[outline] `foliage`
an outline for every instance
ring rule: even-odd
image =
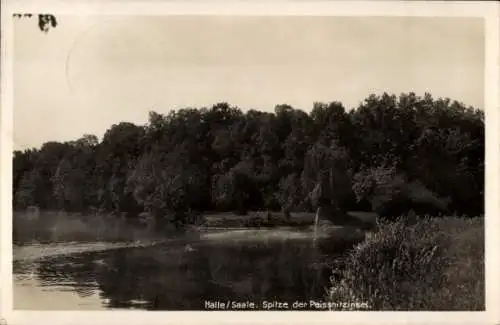
[[[417,180],[410,182],[404,174],[400,172],[393,166],[390,167],[380,166],[360,171],[354,177],[353,190],[358,201],[367,200],[371,203],[373,210],[382,216],[387,217],[396,218],[411,210],[420,214],[428,214],[435,215],[446,212],[448,208],[448,198],[441,198],[424,186],[421,182]]]
[[[295,174],[289,174],[289,175],[281,179],[279,185],[279,189],[276,194],[277,199],[280,205],[286,213],[299,209],[303,199],[302,191],[302,187],[299,175]]]
[[[126,191],[130,191],[134,199],[148,212],[159,218],[168,218],[174,221],[178,221],[179,216],[188,211],[190,207],[196,203],[195,199],[201,195],[203,176],[194,164],[190,164],[184,152],[180,149],[163,156],[159,154],[151,153],[143,156],[128,178]]]
[[[344,210],[370,208],[387,217],[399,216],[413,209],[419,214],[448,212],[472,216],[484,213],[484,112],[447,99],[434,99],[427,93],[423,98],[410,93],[397,96],[385,94],[369,96],[358,108],[348,111],[339,102],[315,103],[310,114],[287,105],[278,105],[273,113],[250,110],[245,112],[226,103],[218,103],[211,107],[181,109],[164,114],[150,111],[148,123],[144,125],[122,122],[111,126],[100,141],[94,135],[86,135],[75,141],[46,143],[40,148],[13,152],[13,193],[15,210],[35,204],[42,209],[82,212],[93,209],[135,218],[142,212],[151,213],[157,217],[185,222],[192,211],[234,211],[240,213],[252,210],[312,211],[320,200]]]
[[[310,193],[310,198],[314,206],[321,204],[328,204],[339,208],[351,192],[351,179],[350,172],[348,168],[349,158],[345,149],[338,147],[334,142],[327,146],[321,143],[315,143],[307,153],[305,158],[304,169],[302,175],[303,186],[306,191]]]
[[[50,28],[55,28],[58,24],[57,20],[55,16],[50,14],[40,14],[36,15],[30,13],[26,13],[22,14],[17,13],[12,15],[15,18],[31,18],[34,16],[38,17],[38,26],[41,31],[46,33],[48,32]]]
[[[330,294],[330,301],[366,303],[374,310],[484,310],[484,222],[481,218],[469,219],[454,217],[446,217],[442,219],[421,218],[413,225],[408,224],[406,218],[401,218],[394,222],[380,222],[378,232],[370,236],[363,242],[357,245],[347,256],[339,268],[341,277],[332,283]]]

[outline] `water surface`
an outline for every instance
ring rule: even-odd
[[[323,264],[326,257],[313,243],[310,234],[285,229],[277,230],[250,230],[208,233],[186,236],[163,242],[126,244],[114,243],[65,244],[42,249],[38,246],[18,248],[14,250],[14,307],[18,309],[69,310],[130,309],[136,308],[147,310],[206,310],[209,302],[253,302],[255,310],[262,310],[264,301],[288,302],[290,306],[295,302],[323,301],[329,285],[330,270]]]

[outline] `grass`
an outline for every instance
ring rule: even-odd
[[[439,310],[443,311],[460,310],[476,311],[485,310],[484,218],[469,219],[457,217],[445,217],[443,218],[418,218],[417,222],[410,225],[402,218],[394,222],[379,222],[379,230],[354,247],[337,265],[335,271],[340,276],[336,279],[332,277],[332,287],[329,294],[329,300],[333,303],[367,303],[371,310]]]
[[[202,226],[207,227],[232,227],[236,228],[241,227],[270,227],[285,226],[298,227],[300,228],[312,226],[315,220],[316,212],[292,212],[288,218],[286,218],[283,212],[252,211],[245,215],[241,215],[229,212],[225,213],[207,214],[203,216]],[[377,215],[371,212],[350,211],[346,213],[354,218],[356,218],[363,222],[369,224],[373,223]]]
[[[204,215],[202,226],[207,227],[232,227],[236,228],[249,227],[268,227],[287,226],[304,227],[312,225],[314,221],[314,213],[291,213],[289,220],[285,217],[284,213],[280,212],[254,211],[249,213],[246,215],[241,215],[233,213],[220,213]]]

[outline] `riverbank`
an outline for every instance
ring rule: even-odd
[[[140,217],[127,219],[110,215],[71,213],[52,211],[42,211],[37,213],[29,212],[13,212],[13,240],[16,245],[43,244],[62,242],[134,242],[144,240],[160,240],[171,237],[172,232],[177,233],[180,229],[169,229],[169,227],[152,226]],[[208,213],[200,216],[196,225],[187,225],[184,230],[193,230],[197,231],[210,230],[224,230],[281,228],[285,227],[300,230],[307,229],[314,225],[315,213],[306,212],[292,213],[287,217],[282,212],[270,212],[256,211],[241,215],[229,212],[223,213]],[[376,215],[372,213],[358,212],[348,212],[352,217],[374,223]]]
[[[485,309],[485,267],[484,218],[443,217],[445,218],[422,218],[410,225],[403,219],[396,222],[381,224],[376,234],[368,237],[349,252],[334,268],[338,276],[332,284],[330,295],[330,302],[368,302],[372,310],[439,310],[443,311],[456,310],[479,311]]]
[[[228,212],[224,213],[207,214],[202,217],[202,226],[209,227],[219,227],[223,226],[228,227],[272,227],[276,226],[301,227],[306,227],[314,225],[316,213],[312,212],[291,212],[287,218],[283,212],[254,211],[256,212],[249,212],[245,215],[240,215]],[[373,212],[349,211],[345,213],[351,217],[359,219],[364,222],[374,224],[378,215]]]

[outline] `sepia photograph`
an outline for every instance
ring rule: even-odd
[[[7,7],[7,41],[2,42],[2,125],[12,124],[2,135],[2,181],[9,179],[2,196],[2,238],[2,270],[9,269],[8,285],[11,308],[16,311],[120,311],[287,312],[339,312],[401,311],[486,312],[487,300],[487,280],[485,223],[494,227],[488,201],[498,202],[497,186],[498,177],[496,157],[486,163],[487,121],[498,108],[498,88],[487,75],[488,45],[487,3],[477,2],[477,10],[458,14],[461,5],[451,0],[442,13],[412,14],[399,5],[399,14],[356,14],[354,5],[351,11],[304,9],[270,10],[185,11],[184,15],[175,10],[121,11],[89,9],[83,12],[37,7]]]

